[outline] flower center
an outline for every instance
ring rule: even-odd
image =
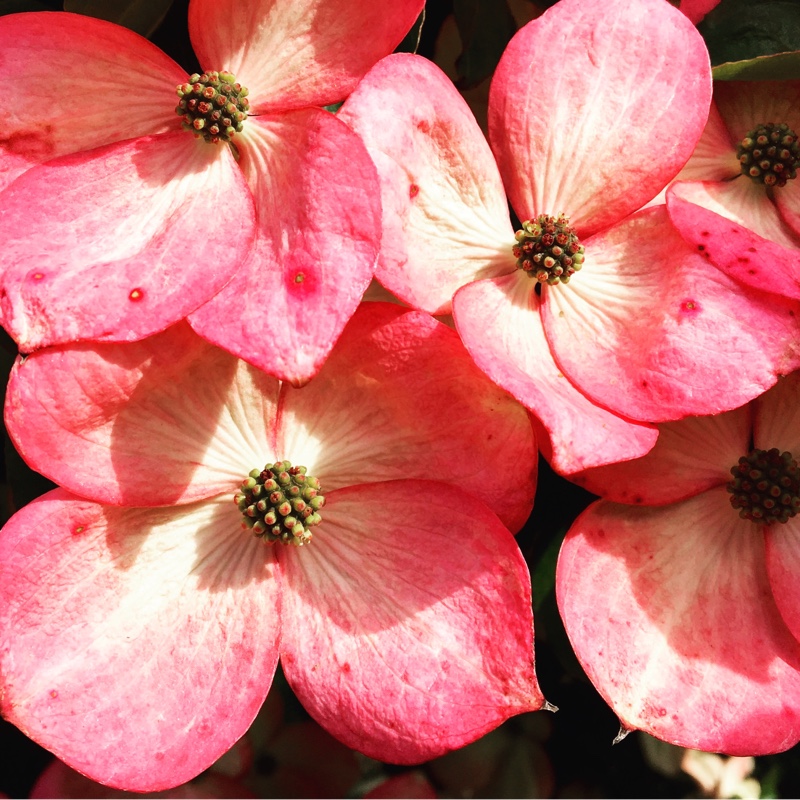
[[[776,447],[767,451],[753,448],[750,454],[739,459],[739,463],[730,469],[733,478],[725,487],[731,494],[731,505],[738,510],[741,518],[767,524],[778,522],[784,523],[800,511],[800,468],[790,452],[780,452]]]
[[[253,469],[241,485],[241,491],[235,494],[234,500],[243,517],[242,528],[248,529],[268,543],[278,542],[301,546],[311,541],[313,535],[308,528],[319,524],[321,520],[319,510],[324,504],[324,497],[320,491],[320,483],[316,478],[307,475],[307,468],[302,466],[293,467],[289,461],[284,461],[267,464],[263,470]]]
[[[191,74],[188,83],[177,86],[177,94],[181,98],[175,110],[178,115],[182,117],[184,129],[203,137],[206,142],[230,141],[234,134],[242,131],[244,121],[249,107],[248,90],[235,81],[235,77],[231,73],[214,71],[201,74]]]
[[[737,157],[741,164],[741,172],[757,182],[769,186],[781,187],[797,176],[797,169],[800,165],[800,148],[797,134],[786,124],[766,123],[757,127],[748,133],[737,147]]]
[[[584,247],[580,243],[577,236],[569,224],[568,218],[561,214],[557,217],[547,215],[540,215],[533,220],[528,220],[522,223],[522,228],[515,233],[516,243],[511,250],[517,259],[516,266],[541,283],[555,284],[559,282],[566,284],[575,272],[581,269],[584,259]]]

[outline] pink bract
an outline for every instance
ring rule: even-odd
[[[0,536],[0,668],[3,715],[76,769],[105,784],[143,792],[183,783],[213,762],[245,732],[265,697],[279,657],[291,686],[314,718],[345,744],[376,758],[403,763],[420,762],[475,739],[513,714],[540,708],[544,702],[534,674],[530,578],[512,535],[531,512],[537,451],[528,413],[477,370],[453,331],[424,314],[383,303],[366,303],[357,311],[319,375],[302,390],[280,382],[199,338],[184,323],[138,343],[55,347],[17,361],[7,394],[7,427],[26,460],[64,485],[20,510]],[[251,470],[285,457],[320,480],[326,501],[312,541],[304,547],[268,546],[241,528],[242,516],[232,498]]]
[[[710,68],[704,42],[688,19],[663,0],[561,1],[519,31],[504,51],[491,85],[488,146],[470,112],[445,76],[423,59],[395,54],[376,64],[345,104],[340,115],[362,136],[380,174],[385,232],[376,275],[398,298],[435,314],[452,310],[458,331],[479,367],[538,415],[550,439],[543,443],[557,470],[566,473],[645,454],[657,435],[647,423],[730,409],[751,399],[799,364],[797,304],[752,292],[707,266],[706,259],[681,239],[662,207],[633,214],[672,180],[690,156],[706,122],[711,94]],[[586,247],[586,262],[567,286],[541,284],[516,266],[505,192],[520,220],[564,213]]]
[[[124,28],[83,16],[52,12],[9,15],[0,19],[0,46],[8,79],[26,87],[26,101],[7,116],[0,146],[0,186],[2,190],[0,316],[23,352],[75,341],[132,341],[157,332],[192,313],[192,326],[208,339],[282,379],[301,384],[316,373],[355,308],[372,275],[380,238],[380,208],[373,165],[357,137],[339,119],[317,107],[343,99],[373,63],[393,50],[419,14],[423,0],[402,0],[386,8],[347,0],[221,0],[191,0],[189,30],[203,69],[232,72],[249,91],[250,113],[232,145],[210,145],[181,129],[176,90],[190,76],[151,43]],[[70,75],[68,89],[53,76]]]
[[[763,526],[739,515],[726,488],[735,466],[755,448],[800,454],[800,373],[794,373],[749,405],[717,416],[692,418],[662,425],[658,443],[645,458],[586,472],[580,482],[603,497],[576,519],[563,544],[557,568],[557,600],[570,640],[590,679],[617,714],[624,729],[638,729],[681,746],[736,755],[754,755],[785,750],[800,740],[800,633],[798,582],[800,567],[800,516]]]
[[[670,218],[687,243],[732,277],[748,286],[796,299],[800,298],[800,187],[796,178],[788,180],[785,185],[768,187],[743,174],[736,148],[753,130],[766,123],[785,124],[796,134],[800,131],[800,81],[732,81],[715,83],[714,102],[708,123],[694,154],[666,194]]]

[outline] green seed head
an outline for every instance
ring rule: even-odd
[[[534,220],[527,220],[515,234],[516,243],[511,250],[517,260],[516,266],[541,283],[555,284],[568,282],[571,276],[582,267],[584,260],[584,248],[580,243],[577,236],[569,225],[569,219],[562,214],[557,217],[541,215]]]
[[[247,115],[249,106],[248,90],[235,81],[235,77],[229,72],[207,72],[202,74],[192,74],[188,82],[177,87],[177,93],[180,99],[175,111],[183,119],[183,128],[210,143],[226,142],[243,129],[243,122]]]
[[[797,170],[800,165],[800,147],[797,134],[785,124],[766,123],[755,128],[747,134],[738,146],[737,153],[742,173],[756,182],[772,187],[784,187],[788,180],[796,178]]]
[[[738,464],[731,468],[732,479],[725,487],[731,495],[731,505],[738,510],[740,517],[762,524],[784,523],[800,511],[800,470],[797,462],[788,451],[781,453],[776,447],[768,451],[753,449],[750,454],[739,459]]]
[[[240,491],[235,494],[234,501],[242,515],[242,527],[269,543],[279,542],[299,546],[307,544],[312,538],[310,528],[322,522],[319,511],[325,504],[318,479],[308,475],[305,466],[293,467],[289,461],[284,461],[267,464],[263,470],[254,469],[242,483]]]

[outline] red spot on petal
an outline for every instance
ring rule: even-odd
[[[342,671],[346,673],[348,673],[351,671],[351,667],[349,663],[346,663],[342,664]]]
[[[32,278],[36,281],[40,281],[45,277],[43,273],[39,272],[37,272],[33,274]]]
[[[637,495],[633,497],[633,503],[638,504],[642,504],[643,502],[643,498],[639,495]]]
[[[757,249],[755,247],[751,246],[752,247],[748,247],[748,252],[755,253],[757,252]]]
[[[681,307],[682,312],[690,312],[697,313],[700,309],[700,304],[695,300],[691,299],[687,299],[682,302]]]
[[[0,147],[16,155],[31,157],[35,160],[47,160],[52,156],[55,146],[52,133],[54,127],[48,123],[38,128],[30,128],[26,130],[17,131],[5,137],[0,137]]]
[[[409,194],[410,198],[414,198],[418,195],[420,190],[418,185],[414,184],[411,184],[409,190]]]
[[[136,288],[130,292],[129,297],[130,300],[136,302],[141,301],[144,297],[144,291],[140,288]]]
[[[50,697],[54,699],[58,697],[58,691],[56,690],[51,690],[49,694],[50,694]]]
[[[750,258],[748,257],[740,256],[738,257],[737,258],[737,262],[740,263],[750,263]]]
[[[701,252],[705,250],[705,245],[698,245],[697,248]]]
[[[706,237],[707,237],[711,234],[707,231],[701,231],[701,236]]]

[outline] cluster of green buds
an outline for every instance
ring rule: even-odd
[[[324,504],[324,497],[320,491],[320,483],[316,478],[308,475],[306,467],[301,466],[293,467],[289,461],[285,460],[266,465],[263,470],[253,469],[241,485],[241,491],[235,494],[234,500],[243,517],[242,528],[252,530],[254,535],[269,543],[279,542],[301,547],[311,541],[312,535],[309,528],[321,523],[319,511]]]
[[[557,217],[547,215],[539,215],[536,219],[523,222],[522,228],[515,233],[516,244],[512,248],[513,255],[517,258],[516,266],[540,282],[552,285],[560,282],[567,283],[572,275],[582,267],[584,260],[584,247],[580,243],[577,236],[570,227],[568,218],[561,214]]]
[[[189,82],[176,87],[180,99],[176,112],[183,120],[182,128],[204,138],[206,142],[230,141],[234,134],[242,131],[249,107],[248,90],[235,81],[235,77],[231,73],[214,71],[201,74],[191,74]]]
[[[797,176],[797,169],[800,164],[800,147],[797,134],[785,123],[778,124],[768,123],[751,130],[737,147],[737,156],[741,166],[742,173],[755,181],[764,185],[781,187]]]
[[[732,479],[725,488],[731,493],[730,504],[739,511],[740,517],[765,524],[784,523],[800,511],[800,468],[789,452],[781,452],[775,447],[768,451],[755,449],[747,456],[740,458],[738,464],[731,468]]]

